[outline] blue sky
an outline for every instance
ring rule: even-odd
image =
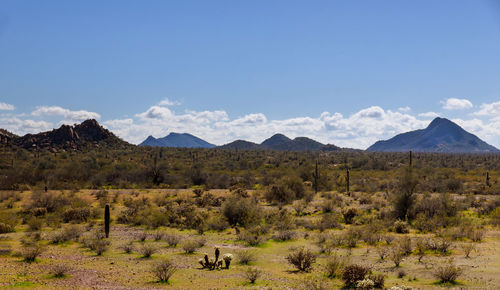
[[[222,144],[240,138],[259,142],[274,133],[281,132],[293,137],[306,136],[343,146],[365,148],[378,139],[386,139],[398,133],[423,127],[436,115],[450,118],[493,145],[500,147],[500,4],[496,1],[467,0],[433,1],[228,1],[44,1],[2,0],[0,7],[0,126],[20,134],[41,131],[93,117],[128,141],[137,143],[149,135],[160,137],[172,132],[190,132],[216,144]]]

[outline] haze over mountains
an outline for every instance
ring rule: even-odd
[[[498,149],[488,144],[451,121],[444,118],[435,118],[427,128],[400,134],[388,140],[377,142],[368,148],[367,151],[390,152],[405,152],[411,150],[418,152],[465,153],[500,153]],[[80,150],[86,148],[108,147],[116,149],[134,146],[122,140],[106,129],[99,125],[97,121],[92,119],[73,126],[63,125],[59,128],[54,130],[37,134],[28,134],[21,137],[0,128],[0,145],[7,146],[15,146],[27,149],[45,149],[53,151],[66,150]],[[188,133],[172,133],[162,138],[155,138],[150,136],[138,146],[169,147],[198,148],[211,148],[249,150],[303,151],[325,151],[356,150],[339,147],[331,144],[324,144],[306,137],[299,137],[291,139],[282,134],[276,134],[259,144],[243,140],[237,140],[221,146],[217,146]]]

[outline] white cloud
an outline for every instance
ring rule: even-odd
[[[0,102],[0,110],[2,110],[11,111],[15,109],[15,105],[14,107],[13,105],[2,102]]]
[[[452,98],[448,98],[440,103],[442,104],[444,109],[449,110],[458,110],[469,109],[473,107],[473,105],[469,100],[465,99]]]
[[[171,106],[180,105],[180,102],[176,101],[171,101],[170,99],[166,98],[164,99],[158,103],[158,106],[168,106],[166,107]]]
[[[377,105],[363,109],[349,116],[344,116],[339,113],[324,112],[318,117],[300,117],[277,120],[269,120],[263,113],[253,113],[234,119],[230,119],[225,111],[188,111],[179,114],[165,107],[153,106],[144,112],[136,115],[136,119],[109,120],[103,123],[107,127],[121,137],[133,143],[140,143],[149,135],[161,137],[171,132],[188,132],[215,144],[221,145],[239,139],[243,139],[255,142],[260,142],[276,133],[282,133],[291,138],[302,136],[309,137],[324,143],[330,143],[345,147],[366,148],[376,141],[389,138],[396,134],[426,127],[429,121],[418,119],[411,115],[397,111],[385,110]]]
[[[57,106],[41,106],[31,113],[34,116],[39,116],[37,117],[46,116],[62,116],[65,120],[62,121],[62,123],[71,123],[80,122],[89,119],[99,119],[102,117],[98,113],[82,110],[74,111]]]
[[[474,115],[481,116],[500,116],[500,100],[499,102],[495,102],[488,104],[483,104],[480,106],[480,110],[474,113]]]
[[[399,111],[406,112],[408,112],[412,109],[408,106],[404,107],[402,107],[398,108]]]
[[[4,118],[3,116],[0,120],[0,127],[7,130],[19,135],[22,135],[30,133],[37,133],[49,130],[53,128],[51,123],[44,121],[37,121],[29,119],[24,120],[17,117],[12,117]]]
[[[418,114],[419,117],[426,118],[435,118],[440,116],[441,115],[435,112],[425,112],[427,113],[422,113]]]

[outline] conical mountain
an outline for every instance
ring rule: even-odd
[[[500,152],[498,149],[486,143],[476,136],[466,131],[455,123],[445,118],[437,117],[429,124],[427,128],[400,134],[388,140],[377,142],[368,148],[367,151],[394,152],[400,152],[412,150],[416,152],[431,152],[454,153],[496,153]]]

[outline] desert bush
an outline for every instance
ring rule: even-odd
[[[304,213],[307,207],[307,202],[303,199],[299,200],[297,200],[292,203],[292,206],[295,211],[296,215],[298,216],[302,216]]]
[[[409,168],[404,171],[401,178],[398,183],[397,189],[394,193],[394,212],[395,216],[401,220],[405,220],[407,219],[411,209],[414,205],[415,201],[415,190],[418,183],[417,177],[411,168]]]
[[[264,242],[265,241],[265,237],[264,237],[260,227],[251,227],[253,228],[241,230],[239,234],[237,236],[239,241],[240,240],[245,242],[249,245],[252,246],[256,246]]]
[[[146,258],[150,258],[152,255],[158,251],[157,247],[155,245],[148,243],[144,243],[138,250],[142,257]]]
[[[103,231],[95,230],[94,231],[85,235],[82,240],[83,245],[93,251],[95,251],[98,256],[102,255],[107,249],[110,244],[110,241],[105,239],[105,236]]]
[[[51,269],[51,272],[50,272],[54,277],[59,278],[65,277],[67,272],[69,271],[69,267],[67,265],[63,264],[56,264],[58,265],[54,265]]]
[[[368,276],[368,279],[372,280],[374,283],[373,288],[378,289],[382,289],[384,288],[385,280],[385,276],[382,274],[372,274]]]
[[[476,245],[473,243],[465,243],[461,245],[461,247],[464,252],[466,258],[470,258],[470,254],[476,249]]]
[[[364,289],[366,290],[373,289],[375,284],[371,279],[365,278],[365,279],[357,281],[356,285],[356,289]]]
[[[395,267],[399,267],[405,256],[405,251],[399,247],[394,247],[391,251],[390,255],[389,256],[391,260],[395,265]]]
[[[383,237],[382,235],[382,240],[385,241],[387,245],[391,245],[392,243],[395,239],[395,237],[391,235],[384,235]]]
[[[342,271],[342,279],[347,287],[352,287],[356,286],[358,281],[364,280],[366,276],[370,271],[368,267],[356,264],[351,264],[345,266]]]
[[[455,265],[454,264],[452,259],[450,259],[449,261],[442,266],[440,266],[433,271],[433,275],[438,279],[439,279],[441,284],[442,283],[455,282],[458,277],[462,274],[462,269]]]
[[[174,234],[166,234],[163,236],[163,240],[166,241],[169,247],[176,247],[180,241],[181,240],[181,236]]]
[[[304,197],[305,192],[305,188],[303,182],[299,177],[295,176],[285,176],[276,183],[270,186],[266,191],[264,195],[265,199],[269,202],[275,202],[285,204],[290,203],[295,200]]]
[[[343,218],[344,217],[345,224],[352,224],[352,222],[354,218],[357,214],[357,210],[354,208],[347,208],[342,211]]]
[[[43,227],[43,220],[40,218],[34,217],[32,217],[28,219],[27,223],[28,227],[28,231],[32,231],[30,232],[36,231],[40,231]]]
[[[425,256],[426,252],[428,249],[428,245],[427,241],[423,238],[419,238],[416,240],[415,247],[415,253],[418,257],[418,261],[421,262],[423,257]]]
[[[287,241],[293,239],[296,235],[297,234],[293,231],[289,230],[279,230],[274,236],[273,234],[273,239],[277,241]]]
[[[222,206],[222,213],[226,218],[230,225],[235,226],[236,225],[247,226],[258,222],[260,218],[260,211],[259,207],[255,201],[250,198],[244,198],[237,196],[232,196],[226,200]]]
[[[292,248],[289,250],[289,254],[287,255],[286,260],[298,270],[300,271],[307,272],[311,270],[316,260],[316,255],[311,251],[310,250],[303,247],[298,247],[300,248]]]
[[[43,250],[42,246],[37,243],[29,243],[31,244],[24,245],[21,251],[21,255],[24,259],[24,261],[29,262],[34,262],[39,255],[43,252]]]
[[[245,276],[248,281],[252,284],[254,284],[257,279],[262,275],[262,271],[257,268],[253,267],[249,267],[245,272]]]
[[[440,238],[431,239],[428,241],[428,245],[429,249],[444,255],[444,254],[448,254],[452,247],[453,247],[453,243],[450,239],[442,237]]]
[[[398,221],[395,221],[393,226],[394,232],[399,233],[400,233],[404,234],[409,233],[409,226],[407,222],[400,220],[396,220]]]
[[[80,226],[76,225],[70,225],[65,227],[60,230],[56,231],[49,235],[49,241],[54,244],[62,243],[73,240],[73,241],[77,241],[82,234],[84,229]]]
[[[145,242],[149,235],[147,232],[143,231],[139,232],[137,235],[137,239],[142,242]]]
[[[342,220],[342,216],[338,212],[334,211],[332,212],[326,213],[321,216],[321,218],[318,223],[317,223],[315,228],[320,229],[318,230],[323,231],[327,229],[334,229],[332,228],[342,229],[341,220]]]
[[[340,277],[341,276],[343,267],[348,263],[347,259],[344,257],[339,256],[336,254],[332,255],[334,256],[328,258],[324,267],[325,267],[325,272],[327,277],[332,278]]]
[[[389,252],[389,250],[387,246],[377,246],[376,249],[376,251],[380,259],[380,260],[384,260],[387,256]]]
[[[239,264],[247,265],[251,263],[256,261],[256,252],[252,250],[241,250],[243,251],[239,251],[237,255],[237,260]]]
[[[75,222],[80,223],[85,222],[90,218],[91,212],[90,208],[88,207],[78,207],[76,208],[69,208],[65,210],[63,214],[63,218],[64,222]]]
[[[133,252],[135,250],[135,246],[134,246],[132,241],[129,241],[131,242],[125,244],[120,247],[124,252],[128,254]]]
[[[153,235],[153,239],[156,241],[159,241],[163,239],[164,235],[165,234],[161,231],[157,230],[158,231],[153,232],[152,237]]]
[[[177,267],[171,262],[165,259],[155,264],[152,270],[153,273],[158,280],[160,282],[167,283],[173,274],[177,271]]]
[[[194,239],[190,238],[183,241],[182,240],[181,246],[185,253],[191,254],[195,252],[199,247],[199,242]]]

